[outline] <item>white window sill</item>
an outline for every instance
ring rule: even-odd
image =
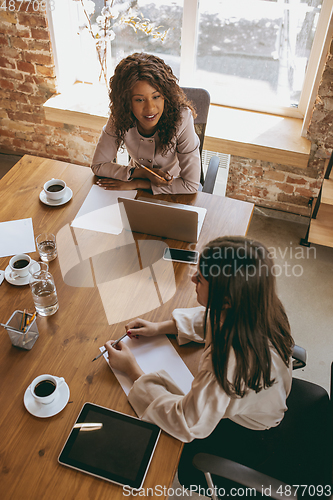
[[[219,106],[211,104],[205,136],[204,149],[249,158],[272,162],[299,168],[306,168],[310,154],[311,142],[307,139],[301,136],[302,128],[302,119],[285,117]],[[44,105],[45,115],[47,120],[80,126],[100,131],[107,121],[108,115],[108,97],[104,86],[100,85],[96,86],[78,83],[62,93],[49,99]]]

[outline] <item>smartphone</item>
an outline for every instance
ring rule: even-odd
[[[164,251],[163,259],[172,261],[192,264],[196,264],[198,263],[199,255],[198,251],[194,251],[174,248],[166,248]]]

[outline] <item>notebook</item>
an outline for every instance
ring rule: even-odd
[[[118,200],[121,216],[124,228],[131,231],[188,242],[197,242],[203,225],[207,210],[205,208],[157,200],[143,198],[137,199],[128,199],[119,197]]]

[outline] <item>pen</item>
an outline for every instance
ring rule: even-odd
[[[144,169],[149,172],[156,177],[163,181],[167,181],[168,180],[164,178],[159,175],[150,169],[141,164],[137,162],[134,163],[139,167]],[[171,180],[171,178],[170,174],[168,174],[170,178]]]
[[[29,317],[27,323],[26,321],[25,329],[27,329],[30,324],[31,326],[31,324],[35,318],[37,313],[37,311],[35,311],[31,317],[30,319]]]
[[[127,331],[124,335],[111,344],[112,348],[113,347],[118,344],[118,343],[128,335]],[[92,361],[94,361],[101,357],[106,351],[107,353],[107,349],[104,349],[104,351],[102,351],[99,355],[95,357]]]
[[[6,324],[0,323],[0,327],[1,326],[5,328],[15,332],[18,333],[22,334],[22,330],[17,329]]]
[[[24,309],[21,320],[20,329],[22,331],[24,330],[26,323],[26,317],[27,311],[28,310]]]
[[[26,325],[23,331],[25,332],[28,327],[34,320],[36,316],[37,313],[36,310],[30,319],[29,317],[26,323]]]

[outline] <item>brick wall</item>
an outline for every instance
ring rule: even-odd
[[[0,44],[1,48],[0,65],[0,149],[5,152],[26,153],[68,161],[85,165],[89,165],[99,133],[91,129],[45,120],[43,104],[50,96],[56,93],[56,84],[54,64],[46,15],[42,10],[34,12],[31,4],[28,12],[8,11],[0,11]],[[308,215],[308,203],[310,198],[317,195],[322,179],[325,159],[333,148],[332,120],[333,108],[333,92],[331,83],[333,79],[332,47],[331,47],[320,87],[309,130],[309,137],[312,142],[312,148],[310,160],[306,170],[268,162],[232,156],[226,195],[253,202],[259,205]]]
[[[0,148],[2,152],[28,153],[81,164],[88,165],[92,156],[99,133],[90,129],[45,120],[43,103],[56,93],[56,84],[54,63],[47,20],[45,13],[41,8],[36,13],[32,8],[37,6],[31,3],[26,13],[27,3],[23,3],[22,11],[0,11],[0,101]],[[16,2],[16,9],[21,4]]]
[[[230,164],[226,195],[246,201],[250,201],[254,202],[259,206],[281,210],[303,215],[309,215],[309,209],[308,207],[309,199],[317,195],[321,184],[321,171],[308,167],[307,169],[291,167],[279,164],[232,156]]]
[[[333,149],[333,41],[332,41],[323,73],[307,136],[312,141],[311,152],[307,169],[297,168],[279,164],[232,156],[230,164],[226,195],[247,201],[254,201],[257,205],[291,212],[303,215],[309,215],[308,200],[318,195],[324,173],[325,164]]]
[[[308,131],[308,136],[312,142],[312,157],[313,161],[319,161],[326,157],[328,152],[331,152],[333,148],[333,40],[332,40],[329,52],[318,91],[317,97]]]

